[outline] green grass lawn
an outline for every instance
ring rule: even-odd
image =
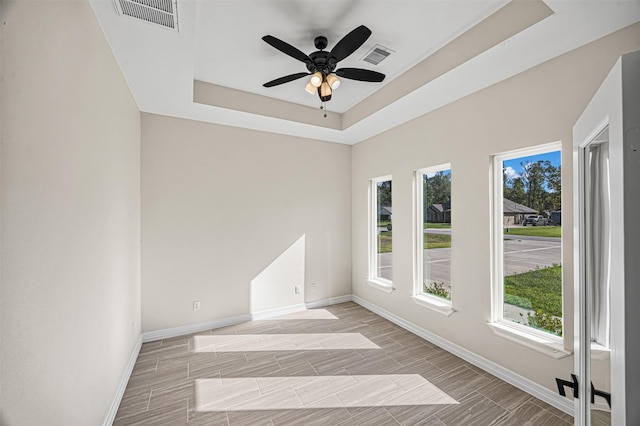
[[[432,228],[440,229],[443,228],[451,228],[451,224],[447,223],[424,223],[423,227],[425,228],[423,229]]]
[[[424,249],[443,248],[451,248],[451,235],[440,234],[424,233]]]
[[[505,299],[505,303],[513,304],[528,309],[539,310],[558,317],[562,316],[562,267],[559,265],[547,268],[539,269],[520,274],[504,277]]]
[[[559,238],[561,237],[562,228],[559,226],[526,226],[528,227],[508,228],[504,228],[504,234],[524,236],[556,237]],[[507,229],[509,230],[507,233]]]
[[[530,310],[535,312],[526,318],[530,326],[558,335],[562,335],[562,267],[558,265],[549,268],[539,269],[520,274],[504,277],[504,302]]]
[[[386,232],[382,232],[377,235],[378,241],[378,253],[387,253],[392,252],[392,231],[388,231]]]
[[[443,248],[451,248],[451,236],[438,234],[425,233],[424,249]],[[392,230],[378,234],[378,253],[387,253],[392,252]]]

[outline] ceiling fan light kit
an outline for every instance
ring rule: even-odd
[[[288,75],[265,83],[263,87],[272,87],[312,75],[304,90],[313,95],[317,92],[323,104],[331,99],[332,91],[338,88],[341,82],[338,76],[349,79],[367,82],[382,82],[386,75],[371,70],[356,68],[346,68],[336,69],[337,63],[353,53],[364,44],[372,33],[366,26],[361,25],[342,38],[333,48],[330,52],[324,50],[327,46],[327,37],[319,36],[314,39],[314,45],[318,50],[308,55],[289,44],[268,34],[262,38],[268,44],[293,58],[305,63],[308,72],[304,72]]]

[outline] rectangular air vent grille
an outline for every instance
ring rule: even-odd
[[[177,10],[175,0],[113,0],[119,14],[124,15],[143,20],[147,22],[177,31],[178,31]]]
[[[361,59],[364,61],[370,63],[374,65],[377,65],[389,56],[393,51],[382,46],[376,45]]]

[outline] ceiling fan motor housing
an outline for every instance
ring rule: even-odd
[[[307,64],[307,68],[309,72],[314,73],[318,71],[325,75],[333,72],[336,68],[337,62],[335,58],[329,57],[329,52],[323,51],[316,51],[309,55],[311,62]]]

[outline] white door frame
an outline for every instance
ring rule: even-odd
[[[598,134],[608,125],[609,137],[611,220],[611,287],[610,291],[611,315],[611,392],[613,425],[640,424],[640,69],[640,51],[621,56],[574,126],[573,160],[574,204],[574,298],[576,318],[575,325],[575,349],[574,366],[578,376],[578,390],[579,398],[575,403],[575,425],[590,425],[591,378],[590,373],[590,325],[584,272],[585,264],[584,251],[585,243],[584,156],[585,149]]]

